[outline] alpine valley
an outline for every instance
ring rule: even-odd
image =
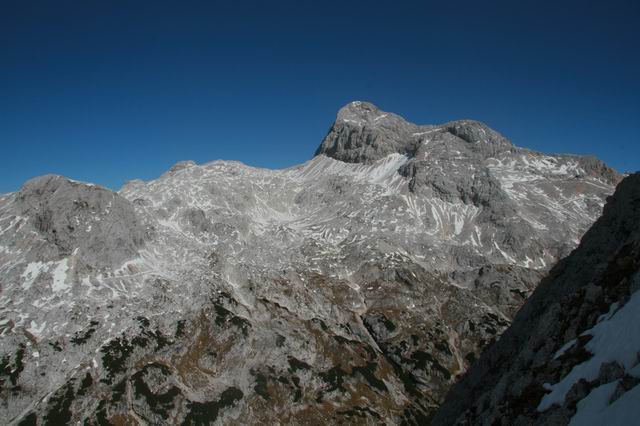
[[[312,159],[301,165],[281,170],[256,169],[237,162],[179,163],[155,181],[129,181],[119,192],[53,175],[31,179],[18,192],[0,195],[0,422],[13,425],[250,424],[429,424],[450,388],[511,323],[521,306],[557,261],[569,255],[599,216],[622,176],[593,157],[545,154],[514,146],[509,140],[480,122],[466,120],[437,125],[416,125],[365,102],[352,102],[343,108]],[[490,424],[515,403],[494,387],[500,378],[491,371],[503,363],[509,381],[524,367],[506,359],[523,345],[509,330],[507,342],[490,346],[493,351],[458,386],[436,419],[443,423],[483,418]],[[549,296],[538,296],[514,326],[543,343],[549,314],[540,313]],[[596,326],[592,315],[579,326],[565,320],[566,353],[572,357],[587,345],[575,334]],[[560,374],[544,370],[521,385],[544,395],[543,381],[561,381]],[[575,261],[555,269],[540,289],[562,274],[586,274],[589,266]],[[580,248],[586,258],[605,265],[607,260],[587,252],[609,237],[601,225],[589,246]],[[548,387],[543,405],[563,401],[568,383]],[[506,401],[480,413],[470,409],[479,398]],[[579,310],[585,294],[565,306]],[[558,341],[545,347],[545,355],[557,353]],[[602,275],[615,284],[624,277]],[[554,315],[560,315],[563,307],[554,304]],[[528,361],[535,348],[520,356]]]

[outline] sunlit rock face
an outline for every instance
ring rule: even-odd
[[[435,418],[435,425],[515,424],[524,425],[570,424],[575,425],[625,425],[637,423],[640,394],[640,337],[637,326],[640,316],[640,191],[640,173],[625,177],[605,206],[603,214],[584,236],[578,248],[554,267],[519,312],[510,328],[480,358],[451,390]]]
[[[620,176],[597,160],[574,156],[551,156],[516,147],[481,122],[458,121],[436,126],[418,126],[361,101],[343,107],[313,160],[285,170],[256,169],[236,162],[180,163],[155,181],[131,181],[117,192],[51,175],[30,181],[19,192],[0,196],[0,417],[11,423],[115,423],[378,424],[423,423],[431,418],[449,388],[486,346],[499,336],[550,266],[574,249],[583,233],[597,218]]]

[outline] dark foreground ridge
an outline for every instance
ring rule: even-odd
[[[434,420],[434,425],[469,424],[525,425],[568,424],[573,417],[576,424],[630,424],[637,421],[640,383],[640,344],[637,327],[640,314],[640,272],[640,174],[635,173],[624,179],[606,205],[602,216],[585,235],[577,249],[552,269],[517,315],[513,323],[497,342],[488,348],[457,384],[452,388]]]

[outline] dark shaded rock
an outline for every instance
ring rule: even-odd
[[[577,250],[555,266],[518,313],[512,325],[495,344],[489,347],[455,386],[450,391],[434,420],[435,425],[466,424],[490,424],[508,416],[522,418],[523,424],[548,424],[555,421],[564,424],[576,409],[576,405],[598,385],[621,379],[621,383],[613,396],[619,397],[627,387],[633,387],[635,380],[625,379],[625,369],[617,362],[601,364],[599,378],[593,382],[582,379],[575,383],[562,404],[556,405],[540,413],[536,410],[545,392],[522,399],[515,398],[518,380],[530,374],[531,385],[543,390],[544,383],[556,383],[574,367],[590,359],[592,354],[584,348],[591,336],[581,334],[593,327],[601,316],[610,311],[614,303],[624,305],[630,296],[630,284],[638,272],[640,264],[640,174],[633,174],[623,180],[605,206],[603,215],[584,236]],[[578,341],[562,354],[555,355],[565,343],[567,335],[579,335]],[[479,401],[492,401],[488,404],[479,404]],[[595,292],[594,286],[601,288]]]

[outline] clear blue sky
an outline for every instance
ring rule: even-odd
[[[367,100],[422,124],[465,118],[480,119],[509,137],[517,145],[543,151],[594,154],[621,171],[640,170],[640,2],[636,1],[438,1],[360,1],[231,1],[3,0],[0,4],[0,192],[17,190],[27,178],[48,173],[56,173],[118,189],[129,178],[155,178],[179,160],[235,159],[251,165],[278,168],[309,160],[341,106],[352,100]]]

